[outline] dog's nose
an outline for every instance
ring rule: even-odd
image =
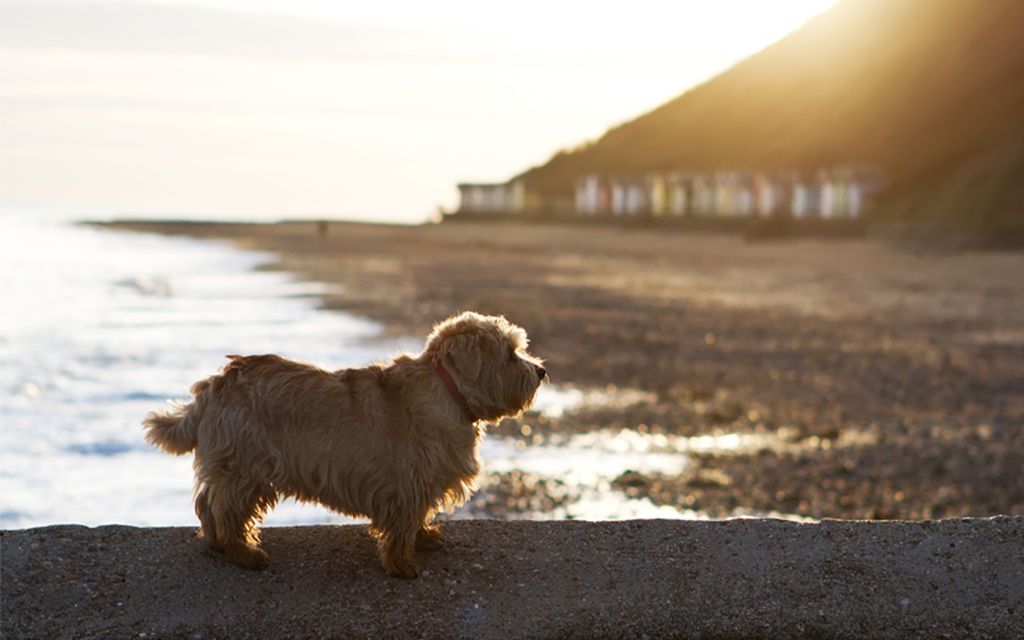
[[[537,372],[540,379],[544,379],[546,376],[546,369],[542,367],[538,366],[537,368]]]

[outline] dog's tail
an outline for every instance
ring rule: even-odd
[[[195,384],[191,390],[196,397],[195,401],[187,404],[176,403],[168,410],[150,412],[144,419],[143,426],[146,431],[145,437],[148,442],[159,447],[168,453],[175,455],[187,454],[196,448],[200,413],[202,402],[201,394],[209,385],[209,380],[204,380]]]

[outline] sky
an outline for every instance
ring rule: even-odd
[[[834,4],[836,0],[692,0],[597,3],[578,0],[521,0],[516,3],[391,0],[358,3],[327,0],[4,0],[0,5],[0,205],[76,209],[90,214],[258,219],[321,217],[417,223],[457,204],[456,182],[499,182],[546,160],[559,149],[576,146],[672,98],[770,44]]]

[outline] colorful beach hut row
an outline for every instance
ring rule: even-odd
[[[762,217],[785,216],[794,218],[857,219],[869,208],[883,181],[882,172],[874,167],[857,165],[822,168],[812,171],[716,171],[710,172],[678,171],[628,176],[609,174],[594,174],[583,176],[576,181],[574,199],[565,201],[546,199],[529,190],[523,180],[500,183],[464,183],[458,185],[460,193],[460,212],[479,213],[540,213],[597,217],[638,216],[669,217]]]
[[[497,213],[522,212],[527,207],[527,196],[525,186],[521,180],[504,183],[462,183],[458,185],[460,196],[460,211],[473,212],[486,212]]]
[[[684,172],[660,173],[629,177],[609,175],[589,175],[576,180],[575,209],[577,214],[589,216],[631,216],[768,217],[784,215],[795,218],[854,219],[860,217],[869,207],[882,182],[880,171],[867,167],[836,167],[809,172],[789,171],[773,173],[750,171]]]

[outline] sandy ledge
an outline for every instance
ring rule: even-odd
[[[264,542],[272,561],[266,572],[245,572],[203,549],[190,528],[156,528],[59,526],[2,532],[2,635],[6,638],[110,638],[457,637],[490,638],[611,637],[1024,638],[1024,517],[999,517],[921,522],[824,521],[810,525],[776,520],[736,520],[713,522],[637,521],[600,523],[463,521],[448,523],[445,549],[422,556],[422,578],[410,582],[384,576],[375,562],[373,545],[362,526],[319,526],[267,529]]]

